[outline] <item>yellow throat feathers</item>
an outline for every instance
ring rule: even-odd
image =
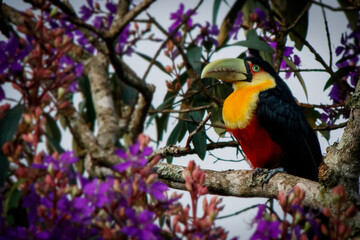
[[[223,109],[223,119],[227,128],[234,129],[242,129],[246,127],[252,118],[258,102],[258,96],[260,92],[276,87],[275,79],[271,75],[266,72],[260,72],[255,74],[254,74],[251,82],[240,81],[233,84],[234,92],[227,97],[224,102]]]

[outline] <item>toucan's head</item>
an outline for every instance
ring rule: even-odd
[[[274,70],[270,64],[258,57],[247,57],[243,59],[233,58],[226,58],[217,60],[208,64],[202,71],[201,78],[212,78],[219,79],[225,82],[233,84],[234,87],[247,85],[246,86],[259,84],[265,80],[271,80],[275,86],[275,78],[276,74]]]

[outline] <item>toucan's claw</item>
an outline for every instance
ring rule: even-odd
[[[275,174],[280,173],[286,173],[286,171],[282,168],[269,169],[263,168],[256,168],[253,173],[252,178],[252,182],[251,184],[252,186],[261,184],[262,187],[264,184],[269,182],[269,181]]]

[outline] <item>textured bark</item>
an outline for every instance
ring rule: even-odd
[[[280,190],[288,194],[295,186],[299,186],[306,191],[306,196],[304,202],[304,204],[313,208],[319,208],[322,203],[321,199],[328,197],[330,197],[330,191],[319,192],[318,190],[320,185],[316,182],[291,175],[282,173],[278,173],[270,179],[268,183],[261,186],[260,181],[262,176],[260,174],[258,178],[252,179],[253,171],[249,170],[235,170],[221,171],[205,170],[206,176],[205,184],[208,188],[210,193],[219,195],[241,197],[251,198],[252,197],[276,198]],[[169,187],[185,190],[185,181],[183,175],[184,167],[162,163],[156,166],[156,170],[161,180],[168,184]]]
[[[150,160],[157,155],[160,155],[163,159],[167,156],[172,156],[176,157],[185,156],[191,154],[195,154],[195,149],[191,149],[190,147],[183,147],[172,145],[170,146],[166,146],[162,148],[160,148],[154,151],[149,158]],[[238,147],[238,142],[236,141],[230,141],[228,142],[223,142],[211,143],[207,145],[207,150],[211,150],[216,149],[228,147]]]
[[[356,89],[349,102],[349,106],[351,110],[349,120],[341,139],[339,142],[328,148],[326,156],[324,160],[326,167],[323,174],[320,177],[324,184],[330,186],[341,184],[345,186],[347,192],[353,200],[359,200],[359,186],[360,164],[360,82],[357,83]]]
[[[98,128],[97,140],[100,145],[101,146],[106,149],[109,149],[113,147],[118,139],[119,135],[119,131],[118,120],[115,114],[115,110],[112,95],[109,88],[108,75],[108,70],[109,64],[105,55],[99,53],[98,55],[91,58],[87,63],[85,68],[91,85],[92,96],[96,113],[96,117]]]

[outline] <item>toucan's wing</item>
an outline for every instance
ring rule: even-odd
[[[313,130],[308,123],[300,108],[296,103],[288,87],[278,75],[275,75],[277,87],[261,92],[259,95],[259,101],[257,111],[257,115],[260,123],[266,130],[274,141],[281,147],[286,157],[281,161],[280,166],[284,167],[288,173],[314,180],[318,180],[318,167],[322,160],[322,155],[317,137]]]

